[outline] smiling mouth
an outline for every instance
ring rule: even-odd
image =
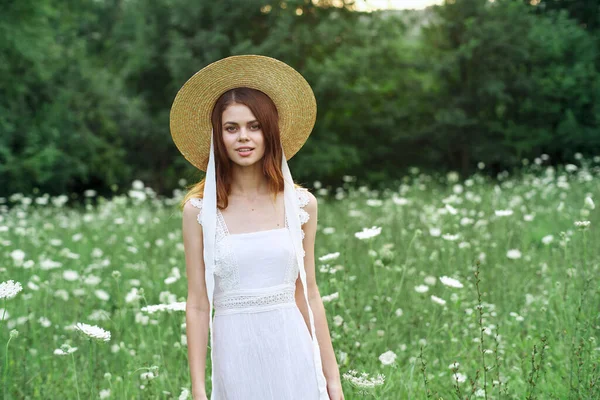
[[[247,152],[254,150],[254,148],[242,148],[244,149],[239,149],[235,151],[242,153]]]

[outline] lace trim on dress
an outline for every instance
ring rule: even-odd
[[[274,293],[250,295],[237,295],[216,297],[214,301],[215,309],[221,312],[227,310],[254,307],[264,307],[278,304],[295,303],[295,287],[287,284],[285,288]]]

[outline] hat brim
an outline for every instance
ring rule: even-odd
[[[281,139],[287,161],[297,153],[309,137],[316,121],[316,100],[310,86],[300,73],[288,65],[273,58],[257,55],[242,55],[228,57],[210,64],[196,73],[184,84],[175,97],[170,114],[170,129],[173,140],[178,149],[189,162],[202,171],[207,169],[210,147],[210,136],[212,131],[211,114],[217,99],[228,90],[239,87],[247,87],[259,90],[269,96],[278,110]]]

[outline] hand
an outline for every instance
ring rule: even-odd
[[[345,400],[341,385],[340,383],[331,383],[333,384],[328,384],[327,387],[328,393],[330,400]]]
[[[193,393],[192,398],[194,400],[208,400],[207,396],[205,392],[199,392],[197,393]]]

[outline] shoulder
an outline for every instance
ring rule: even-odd
[[[201,223],[201,219],[200,219],[202,207],[202,198],[191,198],[186,201],[183,207],[183,216],[184,220],[195,220],[199,223]]]
[[[296,188],[296,192],[298,196],[299,205],[305,212],[309,214],[309,216],[313,217],[317,214],[318,203],[317,199],[308,189],[304,188]],[[310,218],[306,218],[307,221]]]
[[[316,197],[307,189],[305,188],[299,187],[295,189],[298,199],[299,206],[304,208],[311,205],[316,205],[317,201]]]

